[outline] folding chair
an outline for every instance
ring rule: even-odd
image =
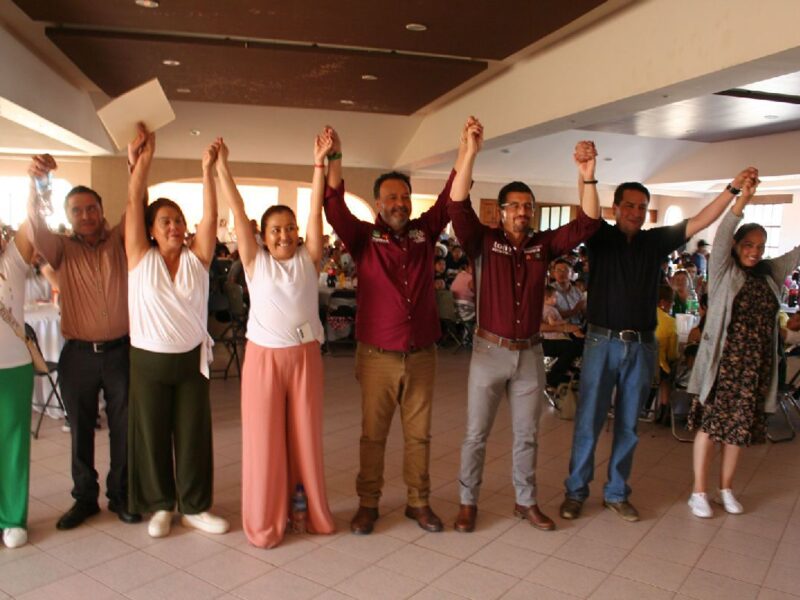
[[[452,340],[455,344],[454,353],[457,353],[465,344],[464,331],[465,326],[461,320],[457,310],[455,301],[451,290],[442,289],[436,291],[436,298],[437,308],[442,329],[442,337],[439,342],[443,344],[448,340]]]
[[[356,342],[355,338],[356,302],[356,291],[349,289],[336,289],[328,299],[325,321],[325,350],[332,355],[334,344],[344,344],[355,348]]]
[[[59,383],[58,363],[49,361],[45,361],[48,370],[44,371],[35,370],[35,377],[46,378],[50,386],[50,392],[45,402],[41,407],[41,412],[39,415],[35,429],[31,432],[34,439],[38,439],[39,434],[43,418],[54,397],[58,406],[66,416],[66,410],[62,401],[58,387]],[[38,343],[38,339],[34,329],[27,322],[25,325],[25,333],[28,338],[33,341],[40,353],[42,353]],[[51,375],[55,372],[56,376],[55,382]]]

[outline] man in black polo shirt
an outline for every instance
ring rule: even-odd
[[[693,217],[672,226],[642,230],[650,197],[649,192],[641,183],[629,182],[618,185],[614,195],[615,226],[604,223],[587,244],[590,266],[588,286],[587,331],[581,372],[580,399],[576,416],[569,475],[565,482],[566,497],[559,510],[562,518],[573,519],[578,517],[593,478],[595,446],[611,403],[612,390],[616,387],[614,437],[608,469],[608,480],[604,488],[604,505],[627,521],[638,521],[638,512],[627,500],[631,490],[627,484],[638,439],[636,426],[641,407],[650,389],[657,357],[657,346],[655,340],[657,291],[660,280],[660,265],[664,257],[715,221],[738,193],[747,178],[757,178],[757,171],[751,168],[743,171],[709,204]],[[589,180],[584,185],[595,185],[597,181]]]

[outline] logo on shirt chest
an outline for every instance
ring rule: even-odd
[[[424,243],[426,240],[426,236],[424,231],[417,229],[411,229],[408,233],[409,240],[416,243]]]
[[[501,242],[494,241],[491,250],[493,252],[505,255],[513,255],[513,249],[510,245],[499,243]]]
[[[543,260],[543,249],[542,245],[533,245],[535,246],[528,247],[524,249],[524,252],[526,260]]]
[[[380,243],[389,244],[389,238],[388,234],[377,229],[373,229],[372,232],[371,241],[376,243]]]

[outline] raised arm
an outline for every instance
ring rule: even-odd
[[[483,140],[483,127],[479,120],[470,115],[465,125],[460,141],[458,158],[455,166],[456,174],[453,180],[450,197],[453,201],[458,202],[464,201],[468,197],[472,181],[472,174],[475,160],[482,146]]]
[[[590,141],[585,140],[577,143],[574,155],[574,159],[578,169],[579,184],[578,184],[581,203],[581,207],[586,215],[593,219],[599,219],[600,215],[599,197],[597,191],[597,182],[595,173],[597,152],[594,143]]]
[[[327,156],[328,162],[327,185],[334,189],[338,188],[342,180],[342,147],[341,140],[336,130],[329,126],[325,126],[324,134],[330,137],[332,141],[332,146]]]
[[[27,220],[21,224],[14,239],[17,249],[25,263],[31,264],[34,251],[33,245],[31,240],[30,227]]]
[[[686,230],[686,238],[688,239],[700,231],[706,228],[718,219],[726,208],[730,205],[730,201],[737,195],[730,188],[741,190],[747,181],[749,180],[754,182],[758,180],[758,170],[753,167],[749,167],[738,174],[725,190],[722,191],[714,200],[687,221]]]
[[[217,138],[205,151],[202,160],[203,186],[203,199],[204,205],[202,218],[197,227],[197,231],[191,249],[205,267],[209,267],[214,256],[216,241],[216,228],[218,213],[216,183],[214,179],[214,166],[217,161],[220,146],[222,142],[221,138]],[[245,217],[245,224],[249,227],[249,223]]]
[[[28,215],[29,239],[38,252],[44,257],[47,262],[57,269],[60,265],[63,254],[63,242],[60,236],[50,231],[42,213],[39,208],[39,203],[34,180],[38,177],[45,177],[51,171],[57,168],[56,161],[49,154],[33,156],[28,169],[30,181],[27,211]]]
[[[217,174],[219,178],[222,196],[233,211],[238,250],[242,264],[248,276],[252,277],[254,264],[258,249],[258,245],[250,227],[243,200],[237,188],[228,164],[229,149],[220,137],[219,153],[216,165]]]
[[[325,158],[332,152],[333,142],[330,128],[326,128],[321,134],[316,136],[314,150],[314,169],[312,182],[311,203],[306,231],[305,244],[318,273],[321,267],[320,263],[323,251],[322,232],[322,207],[325,190],[325,179],[324,164]],[[336,159],[334,163],[340,163]]]
[[[142,199],[146,191],[148,175],[155,149],[155,134],[147,131],[141,124],[138,135],[144,137],[137,160],[129,177],[128,195],[124,225],[126,256],[129,270],[135,269],[150,247],[148,235],[145,224],[145,207]]]

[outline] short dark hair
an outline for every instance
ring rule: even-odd
[[[409,176],[403,173],[396,171],[388,172],[381,175],[375,180],[373,187],[373,195],[374,199],[378,199],[380,196],[380,190],[382,183],[388,180],[398,180],[404,182],[408,188],[410,194],[412,190],[411,182]]]
[[[673,302],[674,298],[674,293],[673,289],[669,286],[665,285],[660,285],[658,289],[658,302]]]
[[[276,214],[283,213],[289,213],[296,220],[296,216],[293,210],[289,206],[278,204],[269,207],[262,215],[260,225],[260,230],[263,237],[266,232],[266,225],[270,217]]]
[[[529,194],[535,203],[535,196],[528,185],[520,181],[512,181],[501,188],[498,194],[498,204],[501,206],[506,203],[506,198],[509,193],[517,192]]]
[[[545,286],[544,295],[545,298],[549,298],[557,293],[557,291],[555,287],[549,284]]]
[[[94,190],[86,186],[79,185],[74,187],[69,191],[65,197],[64,204],[65,212],[68,208],[69,202],[69,198],[75,195],[80,194],[89,194],[93,196],[102,209],[102,199],[100,195]]]
[[[615,190],[613,202],[614,205],[619,205],[622,200],[623,195],[625,191],[630,190],[642,192],[646,197],[649,204],[650,198],[650,192],[644,185],[638,182],[626,182],[619,184]]]
[[[553,260],[551,264],[551,268],[553,268],[557,265],[559,264],[563,264],[567,265],[571,270],[572,268],[572,264],[570,261],[563,257],[559,257],[554,260]]]
[[[146,232],[149,237],[150,228],[154,225],[157,212],[162,208],[172,208],[178,211],[185,224],[186,220],[181,208],[177,203],[169,199],[161,197],[156,200],[147,206],[145,210],[145,222]],[[156,242],[154,239],[150,238],[151,245],[155,246]]]

